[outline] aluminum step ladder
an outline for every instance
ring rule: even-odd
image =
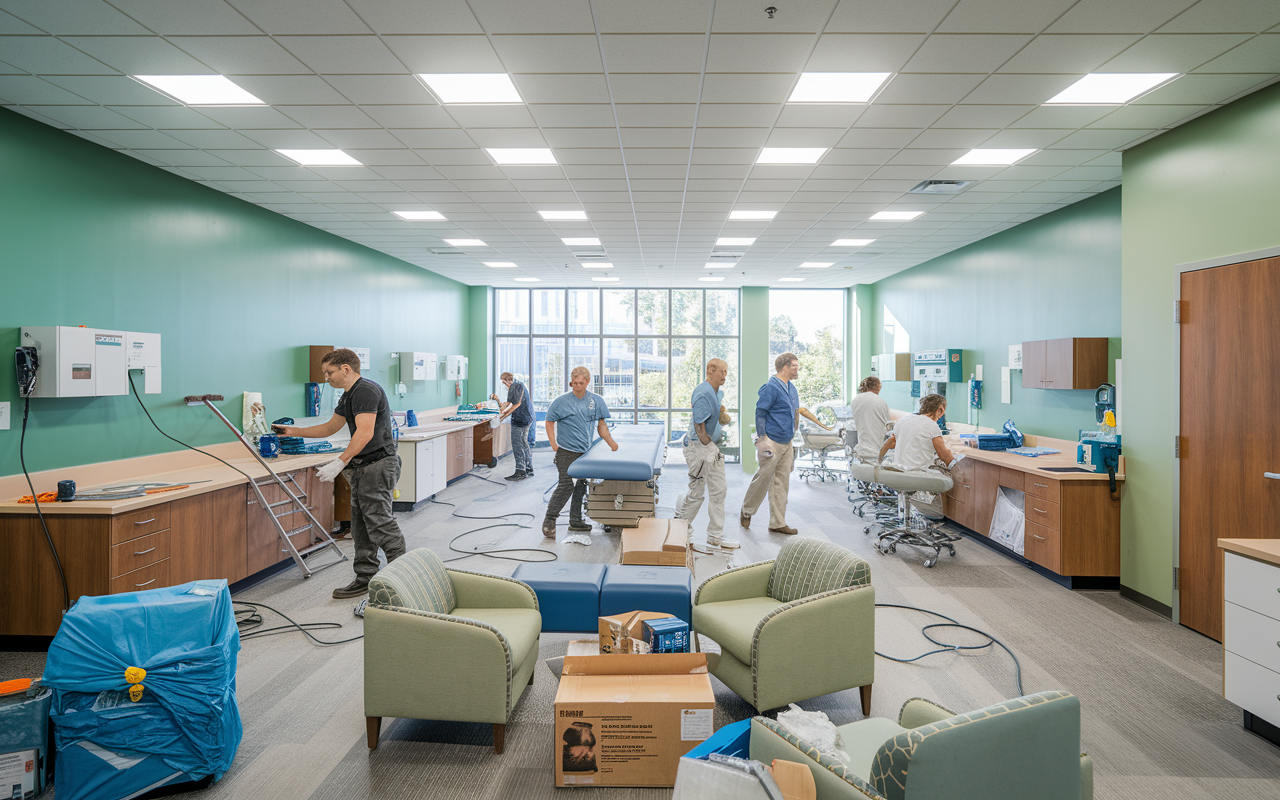
[[[234,434],[268,473],[267,477],[260,479],[251,479],[249,483],[261,507],[270,518],[283,544],[281,551],[289,554],[305,578],[311,577],[314,573],[348,560],[328,531],[320,525],[302,500],[307,497],[292,475],[287,476],[288,484],[293,484],[293,489],[276,473],[243,433],[213,405],[212,401],[206,398],[202,401]],[[304,557],[331,547],[338,559],[313,568],[308,565]],[[286,531],[280,519],[290,516],[301,510],[309,521],[301,527]],[[288,499],[269,504],[263,493],[262,486],[278,485]],[[311,531],[310,545],[300,550],[292,543],[290,536]]]

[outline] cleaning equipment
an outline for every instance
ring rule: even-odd
[[[1121,451],[1121,435],[1117,433],[1115,391],[1115,386],[1107,382],[1099,386],[1095,392],[1095,419],[1100,428],[1095,431],[1081,431],[1077,449],[1077,463],[1082,468],[1097,472],[1105,470],[1109,476],[1110,491],[1114,495],[1116,491],[1116,474],[1119,469],[1119,458]]]
[[[1004,451],[1022,446],[1024,438],[1023,434],[1018,430],[1012,420],[1007,420],[1002,427],[1002,433],[990,434],[978,434],[977,440],[979,450],[996,451]]]
[[[52,761],[49,757],[48,720],[53,693],[50,689],[31,679],[19,679],[0,683],[0,793],[15,798],[30,798],[44,793],[53,776]]]
[[[110,800],[133,797],[155,788],[219,780],[231,765],[243,733],[235,693],[235,675],[240,642],[226,580],[193,582],[173,587],[79,599],[65,616],[50,646],[43,681],[54,690],[50,717],[55,730],[57,795],[62,800]]]

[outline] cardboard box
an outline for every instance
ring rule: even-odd
[[[620,564],[663,566],[684,566],[692,570],[693,566],[692,550],[689,546],[689,526],[687,520],[647,518],[639,520],[638,527],[622,531]]]
[[[647,620],[673,618],[673,615],[659,612],[634,611],[616,615],[599,618],[599,642],[601,654],[641,654],[649,652],[642,630],[642,623]]]
[[[556,786],[674,787],[679,760],[683,755],[713,733],[715,701],[704,654],[568,656],[555,700]]]

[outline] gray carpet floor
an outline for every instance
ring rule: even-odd
[[[974,541],[959,541],[956,555],[927,570],[919,553],[878,554],[854,517],[842,483],[804,483],[793,477],[788,520],[802,535],[823,538],[851,549],[870,561],[878,601],[933,609],[995,635],[1019,656],[1025,693],[1058,688],[1075,693],[1082,701],[1082,747],[1095,759],[1097,798],[1280,798],[1280,749],[1241,729],[1241,711],[1221,697],[1221,646],[1107,591],[1070,591]],[[507,727],[505,754],[492,754],[490,726],[410,720],[385,720],[380,748],[367,751],[362,706],[362,648],[359,642],[323,648],[293,633],[243,642],[237,688],[245,731],[236,762],[221,782],[198,795],[209,798],[325,799],[388,798],[447,800],[554,797],[552,721],[555,678],[541,665]],[[555,475],[549,450],[534,451],[536,478],[511,485],[500,479],[512,469],[509,456],[493,472],[482,468],[444,490],[437,500],[456,504],[460,513],[480,516],[529,511],[528,528],[498,528],[464,537],[457,548],[536,547],[570,561],[612,563],[617,558],[618,536],[595,530],[591,547],[563,543],[565,516],[556,545],[545,544],[539,529],[546,495]],[[878,658],[871,714],[894,719],[905,700],[925,696],[958,711],[972,710],[1017,695],[1014,663],[1002,649],[940,654],[909,666]],[[237,599],[267,603],[301,622],[338,621],[344,628],[319,634],[330,641],[360,634],[362,622],[351,614],[353,602],[332,600],[329,593],[352,578],[348,564],[303,579],[291,568],[237,595]],[[729,464],[729,533],[742,537],[742,548],[731,555],[699,555],[697,581],[731,566],[772,558],[785,537],[767,532],[767,513],[759,514],[750,530],[739,530],[735,519],[748,479],[737,465]],[[398,516],[410,547],[430,547],[450,559],[449,540],[486,522],[453,518],[447,505],[426,504]],[[877,650],[908,657],[933,648],[919,630],[933,619],[914,612],[883,608],[877,612]],[[800,703],[842,724],[861,718],[857,690]],[[670,516],[688,474],[675,452],[660,481],[660,516]],[[40,674],[42,653],[0,653],[0,679]],[[748,717],[753,710],[715,680],[717,726]],[[643,800],[671,797],[668,789],[586,789],[597,800]],[[517,564],[473,555],[455,563],[466,569],[510,575]],[[543,634],[542,658],[563,656],[571,635]],[[943,636],[957,644],[981,643],[981,637],[957,631]],[[706,510],[694,526],[701,538]]]

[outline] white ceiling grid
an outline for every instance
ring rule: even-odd
[[[782,276],[804,278],[804,286],[843,286],[873,281],[1120,184],[1120,151],[1274,81],[1280,71],[1280,4],[1271,0],[917,0],[911,3],[870,3],[860,0],[280,0],[0,0],[0,104],[200,183],[466,283],[510,285],[517,276],[570,285],[592,284],[563,237],[598,237],[623,285],[686,286],[709,274],[726,277],[723,286],[771,284]],[[1178,72],[1187,74],[1124,107],[1048,107],[1040,104],[1088,72]],[[128,78],[129,74],[222,74],[269,105],[232,108],[186,107]],[[802,105],[785,103],[802,71],[896,73],[870,105]],[[508,72],[526,103],[494,106],[439,105],[415,73]],[[341,148],[364,167],[302,167],[272,151],[277,148]],[[949,166],[972,148],[1037,148],[1034,155],[1010,167]],[[483,148],[552,147],[558,165],[497,167]],[[763,146],[831,148],[816,165],[754,165]],[[719,237],[755,237],[736,266],[712,274],[703,270]],[[975,180],[954,197],[905,194],[922,179]],[[491,246],[448,256],[444,238],[479,238]],[[910,223],[868,220],[886,208],[928,212]],[[538,210],[585,210],[590,221],[544,221]],[[395,210],[435,210],[448,221],[402,221]],[[728,220],[734,210],[777,210],[773,220]],[[876,239],[865,248],[830,248],[836,238]],[[518,269],[493,270],[481,261],[512,261]],[[806,261],[835,262],[826,270],[798,269]]]

